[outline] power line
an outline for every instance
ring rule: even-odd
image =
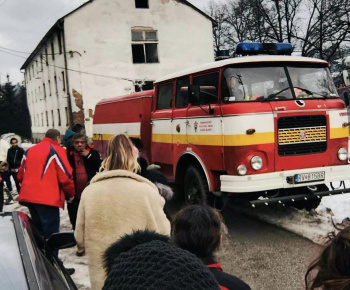
[[[13,53],[6,51],[0,48],[0,51],[5,53],[19,57],[24,59],[28,59],[27,58]]]
[[[0,45],[0,49],[7,50],[12,52],[23,53],[21,54],[26,54],[30,55],[32,53],[27,52],[19,51],[11,49],[5,47],[1,47]],[[53,53],[49,54],[49,52],[47,55],[59,55],[63,53],[57,53],[51,54]],[[67,54],[72,53],[70,52],[72,51],[68,51],[68,52],[65,53]],[[46,55],[46,53],[44,54]]]
[[[27,54],[31,54],[31,53],[20,51],[15,50],[4,47],[1,47],[0,45],[0,49],[6,50],[19,53]]]
[[[133,81],[133,79],[124,78],[105,75],[91,73],[89,72],[85,72],[77,70],[67,68],[68,71],[76,72],[79,73],[89,75],[106,78],[113,79],[117,79],[129,81]],[[46,61],[45,63],[40,61],[38,61],[38,63],[49,66],[54,67],[65,70],[66,68],[50,64],[46,64]],[[26,59],[28,58],[18,55],[14,54],[4,50],[0,49],[1,52],[9,54],[20,58]],[[44,58],[45,58],[44,54],[43,57]]]
[[[8,0],[4,0],[0,5],[0,7],[4,5],[7,1]]]

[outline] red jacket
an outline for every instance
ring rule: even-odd
[[[72,169],[68,161],[65,150],[56,142],[49,138],[44,138],[40,143],[30,148],[23,157],[22,163],[18,172],[18,179],[21,184],[21,188],[18,201],[21,203],[33,203],[54,206],[63,208],[65,200],[74,196],[75,192],[72,174]]]

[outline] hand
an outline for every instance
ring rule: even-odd
[[[155,164],[151,164],[147,167],[147,171],[148,170],[160,169],[161,167],[159,165]]]
[[[89,151],[86,149],[85,149],[82,151],[78,153],[82,156],[85,157],[89,154]]]
[[[15,172],[15,169],[12,169],[9,171],[14,172]]]
[[[70,197],[68,200],[67,198],[67,203],[71,203],[74,199],[75,196]]]

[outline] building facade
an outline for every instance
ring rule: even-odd
[[[40,42],[21,68],[25,70],[25,79],[34,141],[41,140],[48,128],[57,128],[63,135],[66,129],[77,123],[85,124],[89,136],[93,135],[92,124],[95,104],[102,99],[130,93],[142,89],[152,88],[155,80],[160,77],[177,71],[210,62],[214,60],[212,33],[213,20],[188,2],[183,0],[91,0],[57,21]]]

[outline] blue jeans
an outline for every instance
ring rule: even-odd
[[[59,207],[44,205],[40,204],[28,203],[26,205],[30,211],[32,222],[32,227],[33,225],[46,240],[54,233],[58,233],[60,224]]]

